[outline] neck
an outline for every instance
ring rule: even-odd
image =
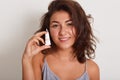
[[[74,59],[73,49],[58,49],[58,48],[54,50],[55,55],[54,53],[54,55],[58,58],[62,60],[69,60]]]

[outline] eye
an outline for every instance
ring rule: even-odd
[[[57,24],[53,24],[53,25],[50,26],[54,28],[58,27],[58,25]]]
[[[50,25],[51,28],[56,28],[60,25],[58,23],[54,22],[53,21]]]
[[[67,26],[73,26],[73,23],[71,22],[67,22]]]

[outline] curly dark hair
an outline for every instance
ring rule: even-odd
[[[87,16],[85,12],[82,8],[78,2],[71,0],[53,0],[50,4],[48,8],[48,12],[43,16],[40,25],[41,23],[41,28],[36,32],[45,31],[47,27],[49,31],[50,21],[50,19],[53,14],[57,11],[63,10],[67,12],[70,16],[73,22],[74,27],[75,26],[77,37],[76,35],[76,40],[73,46],[74,51],[75,55],[80,63],[84,63],[86,60],[87,59],[91,59],[95,57],[96,56],[92,56],[95,55],[96,42],[95,41],[96,39],[94,35],[93,34],[91,26],[89,20],[87,19],[92,17],[88,16]],[[51,38],[52,46],[54,46],[55,45],[53,41],[52,40]]]

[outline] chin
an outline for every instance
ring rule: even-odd
[[[65,49],[72,49],[72,45],[62,45],[60,46],[61,45],[58,46],[59,48],[64,50]]]

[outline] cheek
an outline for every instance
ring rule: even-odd
[[[57,37],[58,35],[58,31],[50,29],[50,34],[52,38],[53,39]]]
[[[76,34],[76,29],[73,27],[71,31],[73,32],[71,32],[74,36],[75,38]]]

